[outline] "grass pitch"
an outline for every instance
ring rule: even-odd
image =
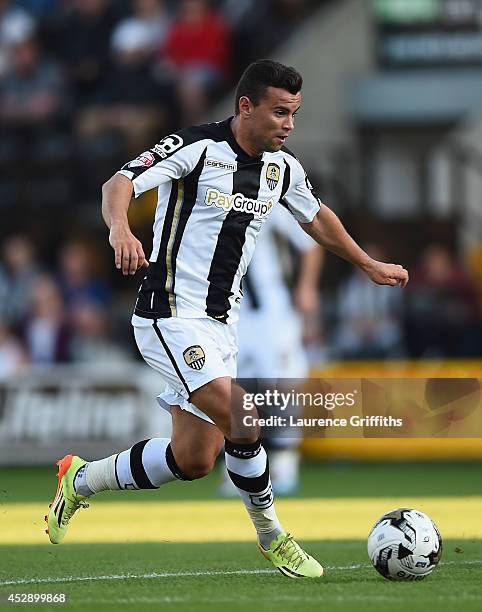
[[[305,541],[307,549],[323,561],[326,567],[326,576],[319,580],[290,580],[271,569],[251,543],[82,545],[2,547],[1,553],[15,584],[0,587],[2,593],[21,592],[66,593],[69,598],[68,608],[72,610],[194,610],[215,612],[228,610],[291,611],[296,609],[352,612],[369,610],[420,611],[435,607],[445,610],[481,611],[482,603],[480,580],[482,569],[482,541],[466,542],[463,552],[455,553],[459,543],[448,541],[445,545],[444,563],[422,582],[394,583],[382,578],[370,567],[366,558],[365,541]]]
[[[240,501],[216,501],[216,475],[195,483],[174,483],[157,491],[105,494],[93,500],[92,508],[75,517],[65,543],[59,546],[46,545],[42,517],[55,488],[55,470],[0,469],[0,598],[6,610],[12,606],[4,602],[8,593],[65,593],[69,596],[68,610],[152,610],[235,611],[239,610],[272,611],[312,610],[362,612],[370,610],[421,611],[435,606],[447,610],[482,610],[482,537],[479,533],[482,513],[481,464],[334,464],[304,466],[299,498],[280,500],[278,512],[283,522],[325,566],[325,577],[319,580],[288,580],[272,569],[257,551],[249,522]],[[392,583],[381,578],[369,564],[366,552],[366,534],[372,523],[393,505],[417,506],[438,520],[445,540],[442,564],[425,581],[410,583]],[[58,606],[34,606],[59,610]]]

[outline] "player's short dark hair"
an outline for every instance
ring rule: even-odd
[[[289,67],[277,62],[266,59],[261,59],[250,64],[246,69],[240,79],[237,86],[235,96],[235,113],[239,114],[239,101],[242,96],[247,96],[256,107],[264,96],[268,87],[273,87],[283,89],[294,95],[298,93],[302,87],[302,76],[293,67]]]

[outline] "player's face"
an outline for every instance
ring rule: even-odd
[[[275,152],[281,149],[289,135],[294,128],[294,118],[296,113],[300,107],[301,99],[301,92],[294,94],[280,88],[268,87],[264,96],[257,106],[252,105],[251,110],[250,132],[252,142],[259,151]]]

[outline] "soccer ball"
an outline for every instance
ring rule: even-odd
[[[442,539],[439,531],[433,521],[426,514],[414,509],[400,508],[387,513],[378,520],[370,531],[368,538],[368,554],[374,567],[383,577],[393,580],[421,580],[431,573],[441,559],[442,551]]]

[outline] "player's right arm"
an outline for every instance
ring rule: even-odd
[[[129,226],[127,214],[132,196],[137,197],[143,193],[164,183],[179,179],[190,173],[199,161],[204,150],[210,140],[208,135],[199,128],[194,127],[183,130],[176,134],[171,134],[127,164],[102,186],[102,211],[103,217],[110,231],[109,241],[115,253],[115,265],[124,275],[133,274],[141,267],[148,267],[148,262],[140,242],[132,233]]]
[[[121,269],[124,275],[133,274],[141,267],[148,267],[149,264],[145,256],[142,245],[138,239],[131,232],[128,220],[128,211],[133,191],[132,181],[124,175],[117,173],[102,186],[102,214],[105,222],[110,231],[109,242],[115,252],[115,265],[117,269]]]

